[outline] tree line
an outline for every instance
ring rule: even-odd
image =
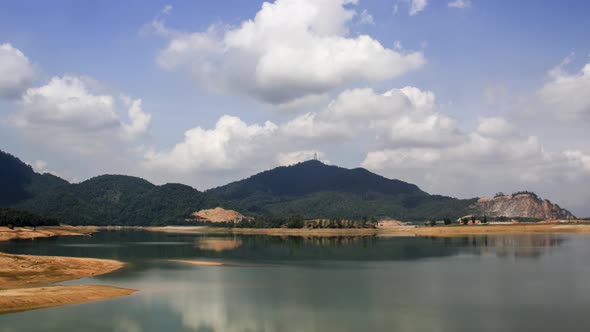
[[[52,226],[59,225],[59,221],[57,219],[45,217],[24,211],[12,209],[13,208],[0,208],[0,226],[3,226],[11,228],[16,227],[27,227],[48,226]]]

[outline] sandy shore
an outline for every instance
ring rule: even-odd
[[[122,262],[111,260],[80,258],[42,256],[15,255],[0,253],[0,313],[4,313],[63,305],[82,303],[132,294],[135,290],[106,286],[90,285],[34,287],[62,281],[84,278],[112,272],[124,266]]]
[[[179,226],[155,227],[145,227],[144,229],[148,231],[175,233],[198,234],[245,234],[279,236],[324,236],[328,237],[339,236],[430,236],[445,237],[469,235],[519,234],[542,233],[590,233],[590,225],[586,224],[558,224],[536,223],[519,223],[521,224],[499,225],[461,225],[426,227],[406,226],[385,227],[374,229],[295,229],[279,228],[265,229],[243,228],[227,228]]]
[[[34,229],[27,227],[16,227],[13,229],[6,227],[0,227],[0,241],[6,241],[16,239],[27,239],[44,238],[58,236],[86,236],[91,234],[97,230],[97,228],[92,226],[45,226],[43,227],[38,227]]]
[[[201,266],[221,266],[225,265],[225,263],[219,262],[206,261],[190,260],[186,260],[170,259],[169,262],[181,263],[186,264]]]
[[[44,308],[72,304],[78,304],[129,295],[135,292],[135,290],[121,288],[109,286],[93,285],[77,285],[75,286],[60,286],[29,288],[12,289],[0,291],[0,314]]]

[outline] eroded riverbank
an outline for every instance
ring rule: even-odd
[[[108,286],[94,285],[64,286],[44,286],[53,283],[105,274],[122,268],[124,263],[113,260],[44,256],[15,255],[0,253],[0,313],[4,313],[95,301],[132,294],[135,290]]]
[[[505,225],[460,225],[425,227],[407,226],[400,226],[376,228],[348,229],[300,229],[278,228],[263,229],[251,228],[225,228],[194,226],[181,226],[147,227],[142,229],[149,231],[184,234],[241,234],[283,236],[323,236],[327,237],[340,236],[414,236],[447,237],[471,235],[525,234],[580,233],[590,233],[590,224],[559,224],[537,223],[520,223]]]

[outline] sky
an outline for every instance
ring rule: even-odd
[[[125,174],[143,177],[155,183],[181,182],[203,190],[247,177],[261,171],[310,159],[317,153],[324,162],[349,168],[362,167],[381,175],[414,183],[427,192],[462,198],[492,196],[497,192],[532,190],[583,217],[590,215],[590,147],[588,132],[590,125],[590,5],[589,1],[378,0],[174,1],[6,1],[0,3],[0,149],[14,154],[41,172],[50,172],[75,183],[102,174]]]

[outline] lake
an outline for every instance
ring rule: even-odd
[[[316,238],[253,236],[170,234],[140,231],[104,231],[89,237],[65,237],[0,243],[0,251],[21,254],[55,255],[117,259],[129,263],[126,268],[107,275],[68,282],[62,284],[96,283],[138,289],[134,295],[104,301],[0,315],[0,331],[123,331],[128,332],[171,331],[322,331],[585,331],[590,328],[590,236],[581,234],[476,236],[455,238],[355,237]],[[170,259],[189,259],[225,262],[228,266],[197,266],[167,261]]]

